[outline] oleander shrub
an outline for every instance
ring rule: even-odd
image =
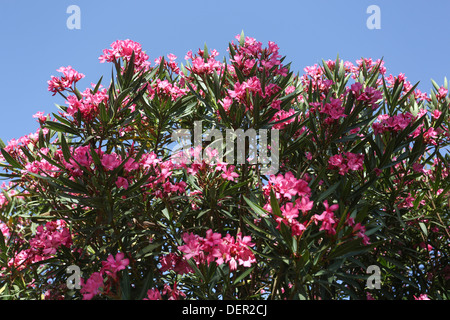
[[[226,47],[228,58],[219,59],[219,52],[206,48],[188,52],[183,66],[173,54],[151,60],[138,42],[119,39],[101,54],[99,62],[112,64],[111,80],[102,79],[82,91],[76,86],[85,75],[68,66],[57,70],[61,75],[50,77],[48,91],[64,98],[65,103],[51,113],[38,112],[34,116],[40,124],[36,132],[1,144],[2,185],[0,198],[0,296],[4,299],[413,299],[448,299],[450,286],[449,245],[450,220],[449,145],[450,102],[447,79],[442,86],[433,81],[431,93],[423,93],[402,74],[389,76],[383,61],[364,58],[356,61],[330,60],[305,68],[303,74],[295,74],[273,41],[265,45],[242,33]],[[224,155],[225,145],[235,139],[218,139],[216,134],[239,130],[245,133],[257,132],[257,144],[249,138]],[[371,287],[373,274],[367,272],[369,265],[379,269],[379,286]],[[79,288],[69,269],[72,265],[81,271]],[[174,139],[187,132],[187,147]],[[209,132],[216,132],[214,143],[203,136]],[[230,152],[243,153],[244,161]],[[264,133],[270,142],[264,148]]]

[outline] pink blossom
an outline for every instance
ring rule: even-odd
[[[6,224],[2,222],[0,222],[0,232],[2,232],[3,236],[5,239],[9,239],[10,235],[10,230]],[[3,196],[2,192],[0,195],[0,200],[1,202],[1,196]],[[0,207],[0,209],[2,205],[1,203],[0,201]]]
[[[301,179],[296,179],[292,172],[288,172],[283,176],[282,174],[274,175],[270,176],[269,181],[267,185],[263,187],[264,192],[266,196],[270,196],[270,191],[273,190],[277,199],[285,198],[291,200],[293,196],[298,195],[310,195],[311,190],[310,189],[307,182]]]
[[[103,284],[104,279],[103,278],[102,274],[99,272],[94,272],[84,284],[84,282],[82,278],[81,281],[81,287],[82,287],[80,291],[83,295],[83,300],[90,300],[95,296],[101,293],[102,292]]]
[[[432,116],[434,119],[437,119],[441,116],[442,112],[437,109],[433,111]]]
[[[174,253],[170,253],[166,255],[163,255],[160,259],[161,267],[159,271],[164,272],[168,270],[174,270],[176,273],[181,275],[192,272],[192,270],[185,258],[184,256],[181,256]]]
[[[367,87],[363,93],[358,96],[357,101],[365,101],[370,106],[374,109],[377,107],[376,102],[380,100],[383,97],[381,92],[376,89],[372,87]]]
[[[281,110],[276,113],[271,120],[271,122],[276,122],[280,122],[275,124],[273,126],[274,129],[278,129],[280,130],[284,128],[290,123],[294,122],[296,117],[292,117],[296,112],[292,107],[289,111]],[[282,122],[279,121],[285,120],[284,119],[288,119],[286,120],[287,121]],[[287,118],[291,117],[290,119]]]
[[[315,214],[312,219],[314,220],[317,225],[317,221],[321,221],[322,223],[321,227],[320,227],[319,231],[325,230],[329,234],[335,234],[334,226],[333,226],[336,221],[335,220],[333,211],[337,211],[339,207],[338,204],[335,204],[330,206],[329,207],[327,199],[323,202],[324,208],[325,206],[325,211],[320,215]]]
[[[423,135],[424,140],[426,143],[430,143],[434,145],[437,145],[436,141],[433,139],[436,139],[438,136],[438,134],[436,130],[432,127],[430,127]]]
[[[308,198],[309,197],[303,196],[301,198],[297,198],[296,203],[296,207],[300,210],[301,210],[303,214],[304,214],[310,211],[312,208],[314,204],[315,203]]]
[[[165,284],[163,290],[162,289],[162,294],[166,295],[169,297],[168,300],[178,300],[180,296],[183,297],[187,296],[186,295],[185,293],[178,289],[177,288],[177,284],[175,281],[173,288],[172,288],[167,284]],[[153,296],[157,296],[157,293],[156,295]]]
[[[222,171],[225,172],[221,174],[221,177],[230,181],[234,181],[236,180],[234,179],[239,177],[239,174],[235,172],[234,173],[235,166],[231,165],[225,170]]]
[[[363,168],[364,154],[354,154],[349,152],[345,153],[345,154],[347,158],[347,165],[349,169],[355,171],[364,169]]]
[[[118,188],[122,188],[126,190],[128,189],[129,185],[128,180],[126,178],[122,177],[118,177],[117,181],[115,183],[117,187]]]
[[[281,209],[283,217],[288,220],[296,219],[298,217],[299,211],[294,205],[293,203],[288,203],[281,208]]]
[[[365,227],[363,226],[359,223],[357,223],[357,224],[353,226],[353,231],[358,237],[363,239],[363,241],[362,241],[364,245],[368,245],[370,244],[370,240],[366,235],[365,233],[366,231]]]
[[[147,291],[147,297],[142,300],[161,300],[161,296],[160,292],[156,289],[152,288]]]
[[[354,171],[363,170],[364,156],[363,154],[354,154],[349,152],[345,152],[344,156],[340,154],[336,155],[330,157],[328,161],[329,164],[329,168],[334,169],[339,169],[339,174],[344,175],[350,170]]]
[[[85,77],[85,75],[76,71],[70,66],[66,67],[61,67],[56,71],[63,73],[63,75],[60,79],[54,76],[51,76],[51,80],[47,81],[48,85],[48,91],[52,91],[54,96],[58,92],[64,91],[65,89],[70,88],[73,84],[77,82],[81,79]]]
[[[330,103],[326,103],[320,111],[321,113],[325,113],[330,117],[324,121],[328,124],[332,123],[333,121],[348,116],[344,114],[344,108],[342,105],[342,101],[339,99],[330,98]]]
[[[340,154],[336,155],[335,155],[331,157],[330,156],[329,163],[331,165],[337,167],[339,167],[344,164],[344,159],[342,155]]]
[[[201,246],[202,238],[192,233],[184,233],[182,237],[183,240],[185,244],[186,245],[180,246],[177,248],[184,253],[185,253],[185,257],[188,261],[190,258],[197,257],[203,257],[201,254]]]
[[[104,154],[101,160],[101,162],[106,171],[111,171],[117,168],[121,163],[121,161],[117,155],[113,153],[114,154]]]
[[[115,259],[114,256],[110,254],[107,259],[106,261],[102,261],[102,270],[107,272],[106,273],[109,275],[114,278],[116,277],[116,273],[122,270],[126,269],[126,266],[130,265],[129,264],[129,259],[125,258],[123,257],[125,257],[124,253],[120,252],[116,254]]]
[[[111,44],[111,49],[103,49],[103,55],[100,56],[99,59],[101,63],[108,62],[112,62],[121,58],[128,62],[130,61],[133,51],[135,55],[134,62],[136,70],[139,71],[143,69],[147,70],[149,68],[150,64],[148,55],[143,51],[141,45],[138,43],[128,39],[124,40],[117,40]]]
[[[436,95],[437,100],[445,99],[446,95],[447,97],[448,90],[443,87],[440,87]]]
[[[193,258],[199,264],[207,262],[208,263],[215,261],[219,265],[224,263],[228,264],[231,270],[236,270],[237,266],[241,265],[248,268],[252,263],[256,262],[254,254],[250,249],[254,245],[251,241],[251,236],[242,236],[241,232],[237,234],[236,239],[228,234],[224,237],[217,233],[214,233],[211,229],[207,231],[206,239],[196,235],[187,233],[184,233],[182,237],[186,245],[180,246],[177,248],[185,254],[185,259]]]

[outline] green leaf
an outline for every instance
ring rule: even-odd
[[[134,73],[135,67],[135,63],[134,65],[135,57],[135,53],[133,49],[130,59],[127,63],[127,65],[124,77],[124,87],[127,88],[131,82]]]
[[[61,123],[49,120],[45,122],[44,126],[55,131],[66,133],[69,133],[74,135],[78,135],[78,132],[73,128]]]
[[[5,253],[7,252],[7,248],[5,239],[2,231],[0,231],[0,251],[1,253]]]
[[[97,93],[99,88],[101,84],[101,82],[103,78],[103,76],[101,76],[95,87],[93,91],[93,94]]]
[[[267,213],[263,208],[249,200],[247,197],[243,196],[244,199],[250,207],[258,216],[263,217],[268,215],[268,211]]]
[[[354,240],[348,241],[336,246],[328,255],[328,258],[331,259],[341,257],[346,254],[348,254],[352,252],[359,251],[359,250],[364,247],[361,245],[361,239],[356,239],[358,240]]]
[[[61,143],[61,147],[64,159],[66,160],[64,161],[69,161],[71,156],[70,153],[69,148],[67,144],[67,142],[64,135],[61,134],[60,137]]]
[[[428,235],[428,231],[425,224],[423,222],[419,222],[418,224],[422,231],[426,238]]]
[[[152,288],[153,284],[153,273],[152,268],[149,268],[149,270],[142,285],[142,288],[137,300],[142,300],[146,297],[148,290]]]
[[[242,29],[240,36],[239,42],[240,46],[244,46],[245,42],[245,37],[244,32]]]
[[[256,267],[253,267],[249,268],[243,272],[237,277],[233,283],[233,285],[234,285],[238,284],[241,280],[248,276],[253,270]]]
[[[339,181],[327,189],[327,190],[320,194],[316,201],[316,202],[320,202],[323,200],[327,199],[330,195],[334,193],[340,185],[342,180]]]
[[[274,190],[271,190],[270,197],[270,204],[272,209],[272,213],[276,215],[277,216],[282,217],[282,214],[279,205],[278,200],[277,200],[273,191]]]
[[[124,300],[131,300],[131,288],[130,279],[127,271],[126,269],[122,271],[121,285],[120,290],[121,288],[121,299]]]
[[[10,165],[15,168],[22,169],[25,167],[22,165],[17,161],[6,151],[2,148],[1,151],[2,154],[5,159],[9,165]]]

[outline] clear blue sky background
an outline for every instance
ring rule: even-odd
[[[420,90],[429,92],[431,87],[430,78],[442,84],[445,76],[450,79],[450,43],[449,24],[450,0],[415,1],[409,0],[344,0],[340,1],[324,0],[305,1],[301,0],[280,0],[274,1],[234,0],[224,1],[208,0],[172,1],[114,0],[42,0],[36,1],[0,0],[1,69],[0,84],[0,138],[5,142],[35,131],[38,125],[32,115],[38,111],[47,113],[56,112],[55,103],[63,104],[63,100],[47,91],[47,82],[60,66],[70,65],[87,76],[77,87],[84,89],[104,75],[108,80],[111,72],[111,64],[99,64],[98,59],[104,48],[108,48],[113,41],[127,38],[140,42],[152,61],[158,56],[174,53],[182,63],[187,50],[202,48],[205,43],[225,56],[228,43],[244,29],[245,34],[266,44],[269,40],[278,43],[281,55],[286,55],[286,61],[292,61],[292,70],[302,72],[303,68],[337,56],[353,62],[361,57],[384,58],[388,74],[404,73],[412,83],[420,81]],[[65,24],[70,15],[66,12],[68,5],[77,4],[81,10],[81,30],[69,30]],[[381,10],[381,30],[371,30],[366,27],[366,22],[370,15],[366,12],[368,5],[378,5]]]

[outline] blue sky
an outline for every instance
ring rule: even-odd
[[[103,75],[108,79],[111,72],[111,64],[99,64],[98,59],[104,49],[117,39],[130,39],[140,42],[152,61],[160,55],[175,54],[180,62],[184,62],[184,56],[188,50],[197,50],[207,44],[210,49],[215,48],[224,56],[229,42],[242,31],[261,42],[274,41],[279,45],[281,54],[286,56],[286,61],[292,61],[292,70],[302,72],[303,68],[337,56],[353,62],[361,57],[384,58],[388,74],[404,73],[412,83],[420,82],[419,89],[429,92],[431,87],[430,78],[442,84],[445,76],[450,79],[450,38],[448,20],[450,1],[446,0],[421,1],[357,0],[334,1],[326,0],[305,1],[301,0],[256,1],[252,0],[206,1],[154,1],[132,0],[123,1],[45,0],[36,1],[0,0],[0,29],[1,41],[0,60],[2,64],[0,82],[0,138],[5,142],[35,131],[38,125],[32,115],[39,111],[47,113],[56,112],[55,103],[63,104],[63,100],[47,91],[47,82],[60,66],[70,65],[87,76],[77,85],[82,90]],[[70,15],[66,11],[70,5],[78,5],[81,11],[81,29],[68,30],[66,22]],[[381,29],[367,29],[366,22],[370,15],[366,11],[369,5],[378,5],[381,11]]]

